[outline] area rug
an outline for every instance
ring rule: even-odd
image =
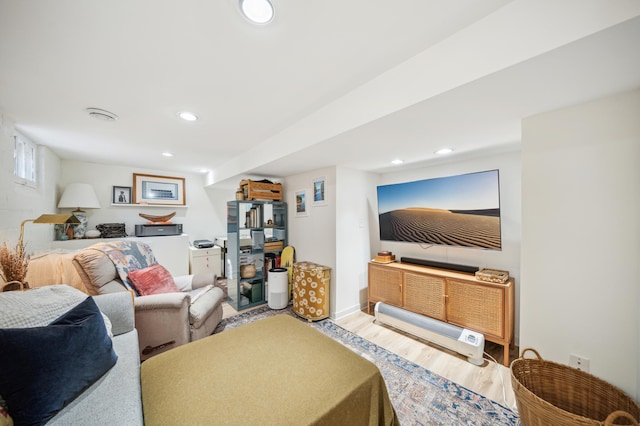
[[[280,310],[273,310],[266,306],[224,319],[215,332],[222,332],[261,319],[275,315],[289,315],[299,319],[374,363],[379,368],[386,382],[389,395],[398,415],[401,425],[470,425],[485,426],[518,424],[517,414],[500,404],[444,378],[373,343],[341,327],[329,319],[310,323],[292,313],[290,307]]]

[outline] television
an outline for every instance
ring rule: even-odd
[[[479,172],[378,186],[377,191],[380,240],[386,241],[402,242],[496,250],[502,250],[501,237],[499,175],[498,169]]]

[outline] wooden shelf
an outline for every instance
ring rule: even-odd
[[[228,304],[238,311],[262,304],[267,303],[266,284],[267,274],[264,272],[266,257],[275,259],[275,257],[266,255],[279,254],[287,245],[286,225],[287,219],[287,204],[283,202],[255,200],[235,200],[227,202],[227,237],[226,270]],[[255,276],[248,278],[243,278],[240,273],[240,266],[245,262],[253,262],[257,270]],[[267,240],[264,229],[281,230],[281,234],[276,242]],[[253,288],[249,298],[243,286],[246,282],[251,282],[253,286],[259,286],[261,293],[258,293],[258,287]],[[265,226],[268,219],[278,223],[271,226]],[[252,297],[262,296],[257,300]],[[245,228],[245,224],[252,225]]]

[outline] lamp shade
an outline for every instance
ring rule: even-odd
[[[73,232],[75,238],[84,238],[88,223],[86,214],[81,208],[101,208],[94,190],[91,185],[82,183],[73,183],[66,186],[57,208],[75,208],[73,214],[80,220],[80,224],[75,226]]]
[[[101,208],[94,190],[91,185],[82,183],[73,183],[68,185],[67,185],[58,204],[58,208]]]
[[[44,214],[35,219],[27,219],[22,221],[20,225],[20,230],[19,245],[23,246],[24,227],[27,222],[30,222],[44,224],[80,224],[81,222],[75,215],[71,214]]]
[[[33,221],[33,223],[48,224],[79,224],[80,222],[77,217],[72,214],[44,214],[36,219],[32,220],[26,220],[25,222],[29,221]]]

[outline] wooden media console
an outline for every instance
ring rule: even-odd
[[[371,313],[371,305],[379,301],[484,334],[486,340],[502,345],[504,353],[503,364],[509,367],[509,348],[513,342],[514,326],[514,279],[511,278],[504,283],[495,283],[477,280],[473,274],[434,268],[404,263],[383,263],[370,262],[368,268],[368,312]]]

